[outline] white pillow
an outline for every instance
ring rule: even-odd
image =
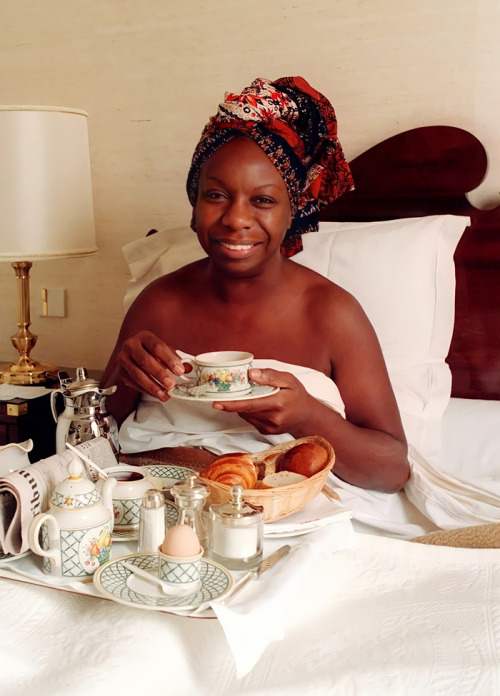
[[[377,332],[401,414],[408,440],[419,452],[436,466],[440,465],[442,416],[451,396],[451,372],[445,360],[450,346],[454,322],[455,274],[453,255],[463,231],[471,223],[468,217],[445,215],[365,223],[320,223],[320,232],[303,236],[304,251],[294,257],[299,262],[319,272],[351,292],[360,302]]]
[[[174,271],[182,266],[207,256],[199,243],[197,236],[189,226],[179,228],[160,231],[130,243],[122,248],[123,252],[131,273],[131,279],[128,283],[124,300],[124,304],[126,311],[139,294],[153,279]]]
[[[470,219],[462,216],[430,216],[426,217],[364,223],[320,223],[320,231],[303,236],[304,250],[292,259],[322,274],[351,292],[361,303],[378,334],[409,442],[425,457],[438,466],[440,462],[442,417],[451,395],[451,373],[445,360],[450,346],[454,320],[455,276],[453,256],[457,244]],[[125,298],[126,308],[149,282],[160,275],[205,256],[193,231],[187,227],[160,232],[125,246],[123,250],[132,274]]]

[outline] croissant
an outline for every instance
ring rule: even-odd
[[[230,486],[235,485],[240,485],[246,489],[250,489],[255,488],[257,481],[258,471],[249,454],[243,453],[228,453],[217,458],[201,472],[200,476],[213,481]]]

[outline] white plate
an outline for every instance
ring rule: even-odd
[[[93,576],[93,583],[103,595],[121,604],[148,609],[167,611],[171,609],[173,613],[177,611],[190,611],[195,609],[203,603],[222,598],[231,589],[233,582],[232,577],[228,570],[218,563],[205,558],[201,558],[201,574],[202,586],[196,593],[182,597],[165,595],[151,583],[136,576],[124,567],[120,560],[125,560],[134,565],[155,574],[158,566],[158,554],[138,553],[111,560],[101,566]]]
[[[169,500],[165,500],[165,522],[167,528],[174,525],[178,522],[180,514],[179,508],[175,503]],[[135,528],[129,530],[113,530],[112,537],[112,542],[131,541],[139,540],[139,529]]]
[[[161,485],[163,490],[169,490],[171,486],[180,481],[184,481],[189,474],[196,474],[197,472],[190,468],[166,464],[157,463],[157,464],[146,465],[142,468],[146,469],[149,476],[157,480]]]
[[[226,394],[222,393],[215,395],[211,394],[196,396],[189,393],[189,387],[181,386],[177,386],[168,392],[169,396],[176,398],[198,403],[202,402],[211,403],[215,401],[239,401],[257,399],[275,394],[279,391],[279,387],[274,387],[267,385],[254,385],[249,393],[244,395],[232,394]]]
[[[339,502],[330,500],[321,494],[318,495],[302,510],[281,520],[274,522],[264,524],[264,536],[269,539],[274,538],[282,538],[303,535],[314,531],[320,528],[330,524],[343,521],[352,517],[352,513]]]

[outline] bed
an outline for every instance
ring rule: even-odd
[[[270,694],[418,695],[429,694],[472,696],[500,693],[500,559],[496,548],[461,548],[455,545],[416,543],[403,535],[359,527],[346,541],[329,539],[330,551],[313,552],[314,543],[302,538],[309,562],[290,567],[290,576],[283,579],[278,615],[270,604],[256,626],[243,612],[232,640],[219,621],[183,617],[125,607],[110,601],[0,578],[2,694],[68,694],[167,690],[174,695]],[[500,405],[500,210],[478,211],[471,206],[466,195],[481,183],[488,163],[483,146],[471,133],[445,125],[410,130],[380,143],[351,162],[356,189],[322,211],[320,234],[304,237],[304,251],[298,261],[340,279],[361,298],[379,334],[411,443],[443,478],[458,476],[466,482],[481,479],[491,494],[489,517],[469,508],[448,515],[446,526],[427,505],[425,488],[413,492],[432,519],[430,534],[487,521],[495,533],[500,507],[494,507],[500,448],[497,432]],[[153,276],[200,252],[184,231],[152,234],[146,253],[142,240],[124,250],[133,275],[127,291],[127,304]],[[132,463],[170,456],[176,461],[179,450],[124,455]],[[260,638],[266,649],[248,659]],[[482,546],[500,546],[496,533]],[[348,261],[356,258],[356,275]]]

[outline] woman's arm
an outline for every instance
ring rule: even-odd
[[[328,325],[319,327],[311,339],[311,350],[318,350],[321,338],[332,340],[332,373],[345,405],[346,413],[345,419],[329,407],[308,394],[302,384],[291,374],[268,369],[252,371],[252,378],[255,382],[281,387],[277,394],[263,399],[213,404],[215,408],[237,412],[261,432],[269,434],[291,433],[295,438],[318,434],[331,442],[336,454],[335,473],[345,481],[361,487],[390,492],[401,490],[408,478],[407,444],[398,409],[378,340],[372,327],[358,303],[349,296],[345,296],[340,305],[336,304],[334,317]]]
[[[168,400],[168,391],[175,386],[175,375],[182,375],[185,370],[178,354],[149,328],[158,324],[158,293],[148,290],[140,295],[129,310],[124,320],[114,349],[102,378],[103,387],[117,385],[117,391],[107,398],[107,405],[119,424],[136,408],[141,393],[147,393],[163,402]]]

